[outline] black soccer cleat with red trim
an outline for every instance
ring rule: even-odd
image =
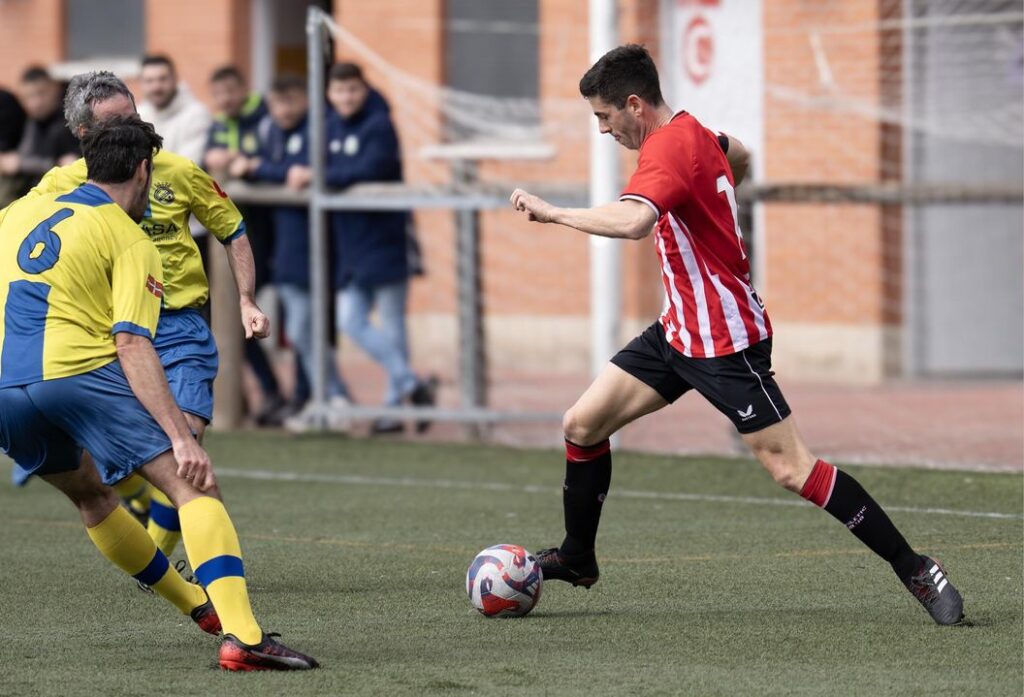
[[[222,630],[221,622],[212,602],[208,599],[205,603],[193,609],[190,613],[191,618],[202,631],[215,636],[220,634]]]
[[[264,633],[261,642],[255,645],[247,645],[231,634],[226,634],[219,650],[219,664],[222,669],[233,671],[300,670],[307,670],[319,667],[318,662],[313,658],[292,650],[276,640],[277,633]]]
[[[562,555],[558,548],[549,548],[539,551],[534,555],[541,568],[544,580],[559,580],[568,582],[575,586],[580,586],[588,589],[599,580],[599,570],[595,556],[591,554],[578,558],[569,558]]]
[[[935,622],[941,625],[954,625],[960,623],[964,617],[962,597],[946,576],[945,572],[939,563],[929,557],[920,555],[921,564],[917,572],[903,583],[928,612]]]

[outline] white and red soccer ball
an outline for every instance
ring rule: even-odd
[[[469,567],[466,577],[466,590],[472,604],[482,614],[489,617],[500,617],[523,616],[532,610],[540,598],[542,585],[542,572],[535,557],[519,545],[501,544],[484,549],[476,556]]]

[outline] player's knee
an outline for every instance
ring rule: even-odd
[[[579,408],[573,407],[566,412],[563,417],[563,433],[566,440],[578,445],[591,445],[603,439],[598,428],[591,419],[587,419]]]
[[[107,487],[96,480],[95,484],[91,482],[72,491],[65,492],[72,502],[80,511],[93,514],[95,516],[103,517],[119,505],[119,498],[114,489]]]
[[[791,491],[799,492],[802,487],[806,477],[802,472],[802,468],[789,456],[781,445],[769,443],[753,447],[754,454],[779,485]]]

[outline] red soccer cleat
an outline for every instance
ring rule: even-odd
[[[292,650],[280,643],[274,638],[280,635],[264,633],[260,643],[255,645],[247,645],[231,634],[226,634],[219,651],[219,664],[222,669],[236,671],[291,670],[306,670],[320,667],[315,659]]]
[[[208,599],[205,603],[197,607],[190,612],[191,619],[206,633],[216,636],[220,634],[222,630],[221,622],[212,602]]]

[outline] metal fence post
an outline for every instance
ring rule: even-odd
[[[311,328],[313,353],[312,382],[313,422],[309,425],[316,429],[326,428],[326,415],[325,411],[327,378],[326,365],[329,355],[327,317],[328,297],[327,264],[326,215],[322,200],[325,193],[325,119],[324,66],[324,26],[321,16],[322,11],[315,7],[309,7],[307,14],[306,30],[308,42],[308,86],[310,105],[308,125],[310,164],[312,176],[309,207]]]
[[[480,250],[480,237],[479,210],[469,208],[456,210],[457,237],[456,248],[456,265],[458,296],[459,377],[461,405],[464,409],[483,409],[487,404],[485,330],[483,321],[482,268]],[[453,164],[453,172],[457,185],[471,187],[476,183],[477,174],[475,162],[457,159]],[[470,424],[466,426],[467,435],[477,438],[484,437],[486,428],[483,424]]]

